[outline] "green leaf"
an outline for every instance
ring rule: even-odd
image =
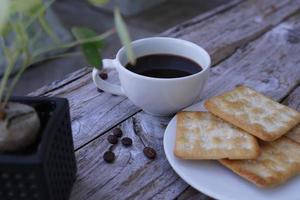
[[[101,51],[100,51],[103,46],[103,41],[94,41],[96,42],[92,42],[86,43],[81,45],[81,49],[87,61],[93,66],[98,69],[101,69],[102,67],[101,56]],[[97,34],[96,32],[90,29],[83,27],[74,27],[73,29],[72,27],[72,32],[75,38],[78,40],[86,39],[95,37]]]
[[[8,0],[0,0],[0,35],[2,35],[3,28],[4,29],[5,29],[7,21],[8,15],[9,17],[10,5],[10,1]]]
[[[12,13],[21,13],[25,14],[30,15],[34,13],[43,6],[43,4],[42,0],[10,0],[11,4],[11,9]]]
[[[11,24],[8,20],[8,22],[6,22],[2,28],[2,30],[0,30],[0,35],[4,37],[8,35],[13,29]]]
[[[127,54],[128,59],[131,64],[135,64],[135,58],[134,53],[131,46],[131,40],[129,34],[129,33],[125,24],[121,16],[120,12],[118,8],[115,8],[114,13],[115,24],[116,26],[117,32],[123,46],[125,46],[126,56]]]
[[[109,2],[109,0],[88,0],[89,3],[93,5],[103,5]]]

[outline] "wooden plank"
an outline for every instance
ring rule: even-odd
[[[140,109],[135,106],[125,97],[112,95],[104,92],[98,92],[92,81],[90,72],[80,77],[80,81],[74,81],[62,86],[58,86],[52,91],[45,93],[46,96],[57,96],[67,98],[70,104],[70,109],[74,144],[76,149],[85,144],[95,137],[106,131],[126,119],[140,110]],[[109,76],[108,81],[118,83],[117,76],[115,71],[108,71]]]
[[[214,63],[217,63],[221,58],[225,58],[231,55],[233,51],[224,51],[223,48],[234,49],[244,45],[253,39],[258,37],[257,32],[262,33],[266,31],[266,27],[271,28],[271,26],[279,23],[284,19],[299,10],[299,0],[271,1],[264,0],[257,2],[252,0],[244,1],[242,4],[238,5],[242,0],[234,0],[210,11],[181,24],[162,33],[161,36],[181,38],[189,40],[201,45],[209,51],[214,59]],[[86,74],[89,70],[88,68],[84,68],[73,73],[64,80],[55,82],[40,89],[30,94],[31,95],[42,95],[48,92],[52,91],[80,78],[80,76]],[[221,55],[217,56],[215,52],[220,52]],[[252,4],[259,3],[256,7]],[[207,38],[213,38],[213,41]],[[223,20],[227,18],[227,22]],[[235,20],[239,18],[239,22]],[[217,38],[216,36],[211,34],[217,34]]]
[[[221,13],[233,8],[235,6],[236,6],[244,0],[232,0],[228,2],[226,2],[212,10],[202,14],[195,17],[177,25],[167,30],[166,30],[159,35],[164,36],[168,37],[168,36],[172,37],[176,37],[176,35],[175,34],[180,32],[184,29],[188,27],[192,26],[195,24],[201,23],[203,21],[213,16]]]
[[[200,16],[171,29],[165,32],[163,36],[180,38],[194,42],[202,46],[209,52],[213,59],[213,63],[218,63],[222,60],[230,55],[238,48],[243,46],[279,23],[284,19],[299,10],[300,0],[266,1],[256,1],[252,0],[250,1],[246,1],[225,12],[218,13],[218,14],[205,20]]]
[[[149,116],[143,112],[140,112],[120,124],[123,132],[133,138],[135,143],[134,147],[126,149],[120,147],[116,152],[118,161],[112,165],[101,162],[101,158],[99,158],[107,148],[105,138],[109,133],[99,137],[78,151],[76,156],[79,164],[78,179],[75,185],[72,196],[73,199],[115,199],[124,198],[141,199],[154,198],[173,199],[183,192],[189,186],[181,180],[171,168],[166,159],[162,149],[162,139],[165,127],[170,118],[161,118]],[[215,68],[222,72],[211,77],[202,98],[204,99],[234,87],[238,84],[245,84],[269,96],[278,101],[284,98],[300,81],[300,58],[298,54],[300,51],[300,39],[297,30],[300,30],[300,15],[297,15],[286,22],[282,23],[270,31],[237,52]],[[151,146],[158,150],[158,159],[154,161],[149,161],[143,157],[141,152],[144,145]],[[127,157],[127,161],[122,161]]]
[[[51,83],[48,85],[46,85],[33,92],[28,94],[30,96],[38,96],[45,95],[50,92],[54,91],[66,85],[70,84],[70,83],[79,79],[85,75],[91,73],[91,68],[85,67],[85,68],[78,70],[70,74],[69,74],[62,80],[55,81]]]
[[[40,94],[44,96],[56,96],[66,98],[68,99],[70,106],[71,117],[73,137],[75,148],[76,149],[89,142],[90,140],[111,128],[126,119],[140,110],[140,109],[135,106],[125,97],[112,95],[104,92],[98,92],[91,79],[91,68],[85,68],[72,74],[66,79],[60,82],[42,88],[35,93],[31,93],[30,95]],[[115,71],[108,71],[109,76],[108,81],[118,83],[117,76]],[[78,77],[80,80],[76,81]]]
[[[202,193],[199,192],[190,186],[181,194],[181,195],[176,198],[176,200],[212,200],[214,199],[207,196]]]
[[[89,67],[85,67],[85,68],[75,71],[75,72],[68,75],[62,80],[55,81],[48,85],[46,85],[33,92],[27,95],[33,96],[44,95],[46,95],[45,94],[61,87],[67,84],[77,80],[84,75],[90,72],[91,69]],[[243,0],[233,0],[228,3],[224,4],[223,4],[220,6],[219,6],[211,11],[205,13],[201,15],[200,14],[201,20],[205,20],[205,19],[214,15],[220,12],[222,12],[236,5]],[[200,21],[200,19],[197,20]]]
[[[60,88],[72,82],[77,80],[84,75],[91,72],[91,68],[87,67],[84,68],[79,70],[78,70],[73,73],[69,74],[66,78],[62,80],[56,81],[48,85],[46,85],[35,91],[29,94],[31,96],[45,95],[45,94]],[[223,4],[208,12],[202,14],[197,17],[197,21],[198,23],[221,12],[223,12],[235,6],[243,0],[231,0],[229,3]],[[184,28],[185,24],[184,22],[181,26],[176,26],[176,30]],[[163,35],[167,36],[169,31],[172,31],[174,29],[171,29],[163,33],[165,34]]]
[[[139,111],[129,100],[123,97],[117,97],[104,93],[100,95],[96,92],[94,84],[93,84],[89,73],[83,73],[81,77],[74,76],[76,81],[68,80],[52,85],[49,89],[45,88],[34,94],[43,94],[49,96],[57,96],[69,98],[71,105],[71,113],[73,134],[74,134],[75,147],[78,148],[93,140],[117,124]],[[252,5],[252,1],[249,0],[237,5],[229,5],[233,8],[229,10],[223,9],[213,13],[216,15],[208,15],[210,18],[203,17],[197,20],[194,31],[185,33],[187,38],[181,34],[182,28],[180,37],[186,39],[193,41],[201,45],[203,44],[203,39],[211,39],[210,43],[206,42],[204,47],[208,47],[214,58],[216,54],[213,52],[222,52],[222,58],[230,56],[233,52],[226,49],[234,49],[240,46],[240,41],[243,41],[243,45],[258,36],[257,32],[261,33],[268,30],[271,25],[278,23],[291,14],[300,8],[300,0],[295,0],[288,4],[282,4],[283,1],[273,2],[273,6],[278,6],[278,8],[259,23],[253,22],[256,18],[257,12],[254,8],[250,8],[248,12],[246,8]],[[116,73],[111,72],[109,75],[113,82],[117,81]],[[270,6],[270,1],[262,0],[263,8]],[[212,69],[214,76],[221,72],[222,69]],[[218,37],[214,38],[210,36],[214,31],[219,31]],[[218,27],[224,27],[225,22],[228,23],[225,27],[229,27],[225,30],[215,29]],[[237,29],[240,35],[235,37],[231,36],[237,34]],[[190,30],[192,25],[185,27]],[[204,37],[198,37],[203,34],[208,36]],[[198,28],[201,23],[202,29]],[[171,34],[170,32],[170,36],[177,36]],[[246,34],[244,29],[248,31]],[[255,29],[259,31],[251,31]],[[207,31],[208,28],[212,31]],[[223,21],[227,19],[230,21]],[[269,19],[271,16],[272,20]]]
[[[107,150],[109,146],[106,140],[107,135],[112,133],[109,132],[97,139],[97,142],[93,142],[77,152],[78,166],[78,181],[75,185],[71,199],[149,199],[154,198],[153,194],[159,193],[166,198],[171,197],[174,192],[167,187],[170,182],[179,182],[178,188],[181,184],[182,190],[186,186],[170,168],[165,159],[164,153],[162,149],[157,147],[162,145],[162,132],[170,118],[158,118],[140,113],[121,124],[121,128],[125,135],[133,138],[133,146],[127,148],[119,144],[114,151],[117,158],[114,164],[107,164],[102,161],[102,153]],[[154,161],[149,160],[144,156],[142,151],[145,146],[151,146],[157,149],[157,159]],[[162,174],[165,178],[163,181],[158,179]],[[142,134],[147,134],[152,133],[149,138]],[[151,122],[150,127],[148,122]],[[160,187],[162,183],[164,186]]]
[[[300,85],[299,85],[284,99],[283,103],[286,105],[287,105],[292,108],[300,112]],[[300,67],[300,64],[297,66]]]
[[[283,102],[283,103],[300,112],[300,85],[297,86],[292,92]],[[299,143],[300,143],[300,138],[298,132],[300,129],[300,124],[298,124],[293,130],[291,133],[287,134],[287,138],[288,137],[293,140]]]

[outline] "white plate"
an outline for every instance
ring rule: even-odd
[[[240,177],[224,167],[216,161],[189,161],[176,158],[173,153],[174,143],[175,145],[176,123],[176,117],[174,117],[167,126],[164,136],[164,149],[167,159],[172,167],[181,178],[194,188],[203,193],[214,198],[222,200],[264,200],[268,199],[273,200],[300,200],[300,177],[295,177],[283,185],[270,189],[261,189],[256,187],[256,186]],[[197,104],[187,109],[189,110],[198,111],[201,105]]]

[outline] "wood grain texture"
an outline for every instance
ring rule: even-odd
[[[209,197],[204,194],[199,192],[190,186],[181,194],[181,195],[176,198],[176,200],[213,200],[213,198]]]
[[[138,113],[138,114],[122,123],[120,127],[123,131],[124,135],[133,139],[133,147],[125,147],[120,144],[117,145],[114,151],[116,155],[116,160],[114,164],[108,164],[103,162],[102,155],[109,147],[106,137],[112,132],[108,132],[91,143],[78,151],[76,156],[78,163],[78,178],[73,190],[71,199],[161,199],[172,199],[178,194],[174,189],[184,190],[186,185],[173,171],[165,158],[164,152],[162,148],[162,142],[163,132],[170,118],[159,118],[150,116],[144,113]],[[157,153],[157,159],[152,161],[145,157],[142,151],[145,146],[150,146],[156,149]],[[175,188],[169,187],[170,183],[177,186]]]
[[[142,112],[137,113],[140,109],[136,108],[128,99],[111,95],[106,93],[98,93],[91,80],[90,73],[79,73],[73,77],[45,88],[33,94],[41,94],[49,96],[59,96],[68,98],[71,106],[72,127],[74,136],[75,145],[77,149],[76,156],[78,164],[78,178],[74,187],[71,199],[173,199],[185,191],[178,199],[210,199],[199,193],[195,194],[184,181],[179,178],[167,162],[162,147],[162,139],[164,130],[170,118],[160,118],[152,117]],[[259,9],[253,5],[253,1],[248,0],[240,4],[235,4],[230,7],[214,13],[181,27],[165,33],[166,36],[183,38],[194,42],[208,49],[212,55],[216,64],[223,59],[225,61],[211,69],[212,75],[202,97],[204,99],[230,89],[238,84],[245,84],[256,89],[277,100],[284,98],[299,82],[299,41],[299,16],[293,18],[286,22],[282,23],[271,30],[271,28],[298,10],[300,6],[299,0],[289,1],[260,1]],[[118,158],[114,164],[107,164],[102,161],[102,154],[109,148],[105,138],[110,134],[110,129],[119,124],[125,134],[133,138],[135,146],[128,148],[123,148],[119,145],[115,150]],[[158,160],[150,161],[144,157],[142,150],[145,145],[154,147],[158,152]],[[115,72],[109,72],[110,81],[117,82],[117,76]],[[260,37],[265,31],[269,32]]]
[[[43,88],[30,95],[40,95],[65,97],[69,99],[72,107],[71,111],[72,127],[74,134],[75,147],[78,148],[98,137],[103,133],[140,110],[126,98],[113,96],[105,93],[98,94],[88,72],[90,69],[85,69],[76,72],[67,79]],[[218,8],[219,10],[212,12],[201,17],[194,23],[190,23],[180,28],[180,35],[174,35],[174,32],[165,33],[172,37],[178,37],[193,41],[203,46],[203,41],[207,42],[203,47],[208,47],[214,58],[215,52],[222,52],[222,59],[229,56],[234,52],[225,50],[228,48],[235,49],[242,45],[236,45],[243,41],[243,45],[258,36],[257,32],[262,33],[267,31],[270,23],[275,24],[283,20],[285,17],[290,15],[300,8],[300,3],[296,4],[299,0],[295,0],[288,4],[282,4],[283,1],[276,1],[271,5],[279,7],[257,24],[252,21],[255,19],[252,15],[259,13],[253,7],[253,1],[249,0],[241,4],[237,1],[224,7]],[[217,76],[229,67],[218,68],[212,68],[212,77]],[[269,1],[264,0],[260,1],[267,13],[270,8]],[[109,75],[113,82],[117,81],[117,74],[112,72]],[[213,38],[209,35],[215,34],[216,31],[220,33],[217,38]],[[227,27],[226,30],[218,30],[222,27]],[[193,32],[190,30],[194,26]],[[203,38],[202,35],[208,35]],[[225,22],[224,19],[230,20]],[[92,123],[88,122],[92,119]],[[185,32],[185,29],[190,31]]]
[[[290,93],[284,98],[282,103],[300,112],[300,86],[298,85],[299,86],[296,85]],[[189,186],[187,190],[186,190],[181,194],[179,195],[177,199],[180,200],[190,200],[199,199],[203,198],[203,194],[198,192],[198,191],[193,188]],[[213,69],[213,70],[217,70],[220,72],[216,72],[214,76],[218,76],[221,72],[222,71],[226,71],[223,69],[218,69],[218,67],[214,68]],[[299,23],[297,26],[295,23],[293,31],[294,30],[298,30]],[[295,38],[300,38],[300,34],[298,33],[297,35],[293,34]],[[300,68],[300,63],[298,62],[297,62],[295,67]],[[300,79],[300,76],[299,71],[297,74]],[[297,43],[298,47],[300,44],[299,42],[299,44]],[[291,22],[287,22],[288,24]],[[290,36],[286,36],[287,38]],[[294,41],[296,40],[298,39],[294,39]],[[298,79],[298,83],[299,85],[299,81]],[[227,68],[226,65],[225,68]],[[283,96],[284,95],[280,96],[283,97]]]
[[[284,99],[283,104],[284,104],[300,112],[300,87],[299,85]],[[298,124],[292,131],[287,134],[287,138],[288,137],[296,142],[300,143],[300,124]]]
[[[188,186],[183,180],[179,179],[166,160],[163,153],[162,140],[164,129],[170,118],[162,118],[152,117],[142,112],[140,112],[125,121],[120,125],[126,135],[130,135],[134,140],[135,146],[130,149],[122,148],[116,151],[118,159],[114,165],[110,165],[103,163],[100,157],[106,148],[105,138],[108,133],[95,139],[77,152],[77,158],[79,166],[78,179],[75,185],[72,196],[73,199],[95,199],[99,198],[108,199],[128,198],[129,199],[171,199],[181,194]],[[288,95],[300,81],[300,58],[297,52],[300,52],[300,43],[296,42],[299,35],[293,33],[300,28],[300,14],[282,23],[245,47],[239,50],[233,55],[217,66],[212,69],[218,69],[223,73],[217,73],[209,79],[208,84],[202,97],[204,99],[222,92],[233,88],[238,84],[245,84],[271,97],[275,100],[279,101]],[[144,145],[150,145],[158,151],[158,159],[155,161],[148,161],[143,156],[141,152]],[[184,193],[177,198],[192,199],[210,199],[205,197],[200,193],[196,194],[188,189],[189,194]],[[125,161],[126,156],[128,160]]]
[[[59,88],[69,84],[74,81],[79,79],[83,76],[87,74],[91,73],[91,68],[85,67],[85,68],[78,70],[68,75],[62,80],[55,81],[49,84],[42,87],[35,91],[28,94],[30,96],[38,96],[45,95],[50,92],[59,89]]]
[[[202,14],[198,16],[179,24],[167,30],[160,34],[161,36],[172,37],[176,37],[175,33],[176,34],[178,34],[182,31],[188,27],[190,27],[196,24],[198,24],[207,19],[215,15],[219,14],[228,10],[236,6],[244,0],[232,0],[232,1],[222,4],[224,5],[219,6],[212,10]]]
[[[140,109],[135,106],[125,97],[112,95],[104,92],[99,93],[93,83],[89,69],[87,69],[88,73],[83,69],[84,73],[80,74],[80,79],[76,81],[72,81],[67,84],[63,84],[63,82],[53,85],[54,89],[47,92],[43,89],[40,90],[44,96],[54,96],[67,98],[70,104],[71,119],[74,143],[76,149],[82,146],[124,120],[139,111]],[[118,83],[117,76],[115,71],[108,71],[109,76],[108,81]],[[71,78],[78,76],[75,73]]]
[[[69,2],[60,1],[56,1],[53,6],[60,19],[64,22],[64,25],[70,28],[79,23],[79,24],[91,26],[97,26],[96,31],[101,32],[105,31],[110,28],[113,21],[113,16],[108,16],[106,12],[105,14],[96,11],[94,7],[89,6],[87,2],[79,0],[74,1],[71,6]],[[141,26],[141,25],[142,21],[148,21],[142,25],[143,26],[157,26],[165,29],[170,26],[170,22],[168,25],[162,25],[161,22],[162,17],[156,17],[157,19],[153,21],[150,17],[154,15],[153,13],[153,9],[147,11],[148,15],[144,12],[142,16],[126,19],[127,25],[128,25],[133,38],[138,37],[139,31],[135,32],[135,28],[132,27],[132,25],[137,26],[135,25]],[[43,87],[29,94],[29,95],[33,96],[42,95],[45,93],[52,91],[59,87],[61,87],[73,81],[75,81],[85,72],[89,72],[90,68],[86,67],[86,68],[78,70],[70,74],[62,80],[52,82],[51,84],[43,86]],[[231,0],[227,3],[224,3],[212,10],[199,15],[202,21],[220,12],[224,12],[225,10],[229,9],[237,4],[243,0]],[[113,40],[118,40],[116,35],[107,39],[108,49],[104,52],[103,56],[111,56],[111,54],[116,52],[119,44],[114,44]],[[83,65],[88,65],[83,61],[84,59],[81,55],[70,59],[72,60],[66,59],[66,65],[77,65],[78,67],[78,62]],[[170,10],[170,5],[174,8],[178,2],[172,1],[163,5],[164,8],[155,9],[155,12],[159,12],[163,11]],[[173,11],[167,14],[171,16],[164,15],[163,18],[164,21],[170,17],[179,17],[176,11]],[[76,11],[78,7],[83,8],[82,13],[85,17],[79,20],[76,17],[78,13]],[[202,4],[193,0],[185,5],[187,7],[182,9],[184,10],[188,10],[188,7],[192,7],[191,4],[197,5]],[[58,65],[57,60],[49,63],[42,65],[47,68],[52,67],[49,65]],[[101,18],[101,22],[103,26],[99,26],[98,22],[94,22],[94,24],[89,24],[96,18]],[[203,9],[209,9],[207,8],[200,8],[200,10],[196,9],[192,12],[202,12]],[[209,4],[221,3],[221,0],[215,0],[214,2],[210,2]],[[177,12],[183,12],[180,8]],[[182,16],[182,20],[188,16]],[[172,20],[172,22],[178,21],[178,19]],[[150,32],[145,35],[151,35]],[[197,16],[198,21],[201,20]],[[28,76],[25,75],[25,78],[28,78]],[[181,4],[185,4],[183,1]],[[32,72],[28,72],[31,74]],[[37,72],[41,73],[40,71]],[[22,81],[25,82],[26,80]]]
[[[300,29],[299,14],[289,20],[280,24],[260,38],[241,49],[237,51],[234,55],[227,59],[214,69],[214,75],[220,75],[215,80],[209,82],[204,93],[203,98],[207,98],[220,93],[224,91],[228,91],[237,85],[243,84],[255,89],[276,100],[280,100],[300,82],[300,58],[298,53],[300,50],[300,42],[291,42],[291,37],[295,37],[300,38],[299,34],[295,34]]]
[[[175,27],[167,31],[162,35],[166,36],[179,38],[194,42],[205,48],[211,54],[213,63],[218,63],[225,58],[232,54],[236,49],[245,45],[276,25],[284,19],[299,10],[300,6],[300,0],[289,0],[275,1],[261,0],[257,1],[253,0],[249,0],[241,3],[226,12],[220,12],[205,20],[202,20],[202,16],[200,16]]]
[[[56,81],[48,85],[46,85],[35,91],[29,94],[31,96],[45,95],[47,93],[64,86],[73,81],[79,80],[78,79],[91,71],[91,68],[85,67],[85,68],[78,70],[73,73],[69,74],[65,79]],[[162,35],[167,36],[172,33],[168,33],[171,32],[178,31],[185,28],[186,24],[194,23],[198,23],[221,12],[224,12],[229,9],[235,6],[243,0],[232,0],[232,1],[217,7],[214,9],[203,14],[202,14],[195,18],[195,22],[192,20],[188,21],[169,30],[165,31]],[[61,6],[65,7],[64,5]],[[91,10],[88,11],[91,12]]]
[[[284,99],[283,103],[288,106],[300,112],[300,85],[299,85]],[[300,64],[298,66],[300,69]],[[300,34],[299,35],[300,37]]]

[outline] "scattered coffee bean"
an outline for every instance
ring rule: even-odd
[[[116,146],[116,144],[114,144],[109,147],[109,151],[114,151],[114,150]]]
[[[113,130],[113,134],[117,137],[119,138],[122,137],[123,134],[121,129],[120,128],[116,128]]]
[[[98,88],[97,87],[97,91],[100,93],[104,92],[104,91]]]
[[[6,113],[4,111],[0,110],[0,120],[4,120],[6,116]]]
[[[244,85],[241,83],[237,84],[236,83],[235,87],[239,87]]]
[[[108,163],[112,163],[115,159],[115,154],[111,151],[106,151],[103,156],[103,159]]]
[[[99,75],[100,78],[104,80],[106,80],[108,78],[108,74],[104,72],[101,72]]]
[[[153,148],[149,147],[145,147],[143,150],[143,152],[147,158],[148,157],[149,159],[153,159],[152,160],[156,158],[156,152]]]
[[[117,144],[118,142],[118,138],[114,135],[109,135],[107,138],[108,142],[112,144]]]
[[[124,146],[131,146],[132,144],[132,139],[128,137],[124,137],[124,139],[123,137],[121,141]]]

